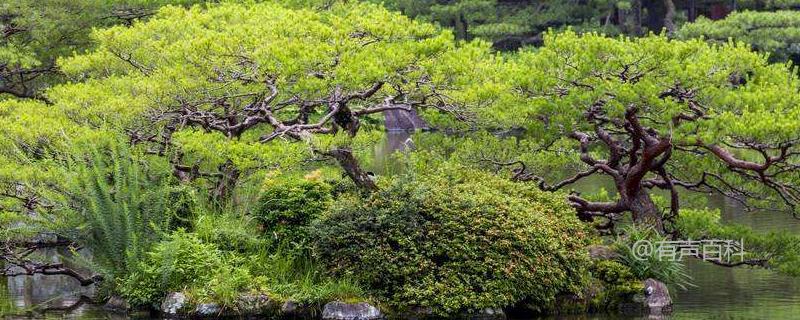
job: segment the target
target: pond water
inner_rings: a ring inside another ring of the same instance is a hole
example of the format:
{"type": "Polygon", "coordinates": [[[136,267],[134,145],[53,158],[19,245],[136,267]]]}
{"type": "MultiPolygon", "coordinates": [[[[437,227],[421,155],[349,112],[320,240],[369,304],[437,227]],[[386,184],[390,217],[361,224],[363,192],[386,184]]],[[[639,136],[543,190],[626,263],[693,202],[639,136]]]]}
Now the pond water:
{"type": "MultiPolygon", "coordinates": [[[[761,269],[743,267],[737,268],[726,268],[695,260],[687,262],[688,270],[696,286],[685,291],[671,287],[675,304],[673,314],[659,319],[800,319],[800,278],[794,278],[761,269]]],[[[90,293],[90,289],[80,287],[75,280],[62,276],[22,276],[8,278],[0,282],[0,316],[43,306],[69,307],[75,304],[82,293],[90,293]]],[[[746,212],[735,203],[719,197],[712,197],[711,204],[721,209],[724,221],[747,225],[758,231],[786,231],[800,234],[800,220],[795,220],[788,214],[776,212],[746,212]]],[[[119,316],[106,313],[96,306],[85,304],[78,304],[69,311],[47,312],[51,316],[72,319],[125,319],[119,316]]],[[[388,158],[380,155],[410,146],[408,133],[393,134],[377,151],[378,156],[372,166],[376,173],[387,167],[388,158]]],[[[580,315],[558,319],[637,319],[610,315],[580,315]]],[[[581,188],[597,187],[602,182],[593,182],[581,188]]],[[[45,254],[55,258],[59,255],[53,249],[45,254]]]]}

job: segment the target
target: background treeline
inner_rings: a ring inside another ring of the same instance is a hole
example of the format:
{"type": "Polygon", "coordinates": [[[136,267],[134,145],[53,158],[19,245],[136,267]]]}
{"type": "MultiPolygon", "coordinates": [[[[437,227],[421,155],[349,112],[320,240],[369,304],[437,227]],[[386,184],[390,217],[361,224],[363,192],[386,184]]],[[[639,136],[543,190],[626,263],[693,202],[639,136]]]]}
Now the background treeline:
{"type": "Polygon", "coordinates": [[[778,11],[800,8],[800,1],[757,1],[651,0],[618,1],[614,0],[574,0],[560,1],[542,0],[524,1],[502,0],[388,0],[383,2],[387,7],[399,10],[407,15],[438,23],[446,27],[452,28],[459,39],[483,38],[492,41],[496,48],[506,50],[515,49],[521,46],[542,44],[541,34],[551,28],[558,29],[569,27],[582,31],[597,31],[612,35],[620,34],[636,36],[645,35],[650,32],[659,33],[665,30],[671,35],[688,22],[702,21],[702,26],[695,27],[688,34],[692,36],[704,35],[716,39],[726,39],[730,37],[744,37],[748,30],[754,27],[788,29],[778,35],[762,32],[774,41],[791,43],[794,39],[790,37],[797,25],[797,14],[778,11]],[[707,22],[724,19],[734,11],[767,11],[757,16],[745,17],[736,14],[732,21],[717,25],[707,22]],[[730,30],[730,24],[745,30],[730,30]]]}

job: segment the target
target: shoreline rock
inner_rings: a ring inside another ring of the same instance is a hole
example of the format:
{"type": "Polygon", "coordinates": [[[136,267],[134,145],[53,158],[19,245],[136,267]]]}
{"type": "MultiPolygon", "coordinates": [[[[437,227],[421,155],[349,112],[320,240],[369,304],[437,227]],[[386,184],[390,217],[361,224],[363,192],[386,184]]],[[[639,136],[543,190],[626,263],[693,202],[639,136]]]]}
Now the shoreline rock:
{"type": "Polygon", "coordinates": [[[463,318],[471,320],[504,320],[507,318],[505,313],[502,308],[486,308],[474,313],[464,314],[463,318]]]}
{"type": "Polygon", "coordinates": [[[187,297],[183,293],[179,292],[172,292],[167,295],[160,305],[159,310],[162,314],[169,316],[177,316],[183,313],[182,311],[186,308],[187,301],[187,297]]]}
{"type": "Polygon", "coordinates": [[[215,317],[222,316],[222,310],[221,306],[215,303],[201,303],[196,306],[193,313],[194,316],[203,317],[215,317]]]}
{"type": "Polygon", "coordinates": [[[322,320],[376,320],[383,319],[384,317],[383,313],[377,308],[365,302],[353,303],[347,303],[339,301],[335,301],[325,304],[322,314],[322,320]]]}
{"type": "Polygon", "coordinates": [[[269,315],[276,314],[279,310],[280,307],[277,302],[271,299],[265,294],[245,294],[239,296],[236,302],[236,307],[240,315],[269,315]]]}
{"type": "Polygon", "coordinates": [[[639,316],[643,315],[650,316],[657,316],[666,315],[672,312],[672,300],[668,288],[664,283],[654,279],[650,278],[643,281],[644,289],[642,293],[635,295],[631,301],[620,304],[619,308],[620,314],[627,315],[639,316]]]}
{"type": "Polygon", "coordinates": [[[658,315],[671,313],[672,309],[672,300],[667,286],[663,283],[657,280],[651,278],[644,281],[645,289],[645,302],[649,309],[649,315],[658,315]]]}
{"type": "Polygon", "coordinates": [[[131,306],[129,302],[125,299],[121,297],[114,295],[109,298],[103,306],[103,309],[109,311],[116,313],[127,313],[131,310],[131,306]]]}
{"type": "MultiPolygon", "coordinates": [[[[358,320],[382,320],[388,318],[383,311],[367,302],[350,303],[339,301],[333,301],[326,303],[321,311],[318,304],[308,305],[292,300],[281,302],[272,299],[265,294],[240,294],[231,310],[216,303],[202,303],[191,306],[186,295],[180,292],[172,292],[166,296],[157,308],[165,318],[208,318],[231,317],[278,317],[286,319],[358,320]]],[[[629,297],[623,303],[614,302],[604,308],[593,305],[593,299],[605,289],[590,287],[582,295],[570,294],[560,295],[548,311],[536,306],[517,305],[509,309],[513,317],[517,313],[529,315],[541,312],[554,315],[577,314],[589,314],[606,311],[612,311],[624,316],[657,316],[669,314],[672,310],[672,301],[667,285],[655,279],[647,279],[641,282],[644,290],[629,297]]],[[[506,320],[508,316],[503,308],[487,308],[477,312],[460,314],[459,318],[473,320],[506,320]]],[[[121,297],[113,296],[107,302],[103,308],[117,312],[129,312],[131,308],[127,301],[121,297]]],[[[393,315],[406,319],[424,319],[432,316],[429,310],[415,309],[393,315]]]]}

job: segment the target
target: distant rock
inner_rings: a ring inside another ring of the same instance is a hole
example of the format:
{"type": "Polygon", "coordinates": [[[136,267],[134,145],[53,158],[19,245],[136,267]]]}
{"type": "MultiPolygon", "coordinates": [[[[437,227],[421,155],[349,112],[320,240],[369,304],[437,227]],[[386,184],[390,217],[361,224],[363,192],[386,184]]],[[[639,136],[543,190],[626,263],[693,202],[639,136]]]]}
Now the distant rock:
{"type": "Polygon", "coordinates": [[[384,317],[379,309],[365,302],[355,303],[351,304],[338,301],[334,301],[326,304],[321,317],[325,320],[376,320],[381,319],[384,317]]]}
{"type": "MultiPolygon", "coordinates": [[[[387,131],[398,131],[415,130],[419,129],[424,130],[429,129],[429,125],[422,119],[418,115],[414,109],[406,110],[395,109],[384,111],[384,125],[387,131]]],[[[406,107],[411,108],[408,105],[406,107]]]]}
{"type": "Polygon", "coordinates": [[[172,292],[167,295],[165,299],[161,302],[160,310],[163,314],[173,316],[177,315],[183,312],[186,306],[187,300],[186,296],[182,293],[178,292],[172,292]]]}

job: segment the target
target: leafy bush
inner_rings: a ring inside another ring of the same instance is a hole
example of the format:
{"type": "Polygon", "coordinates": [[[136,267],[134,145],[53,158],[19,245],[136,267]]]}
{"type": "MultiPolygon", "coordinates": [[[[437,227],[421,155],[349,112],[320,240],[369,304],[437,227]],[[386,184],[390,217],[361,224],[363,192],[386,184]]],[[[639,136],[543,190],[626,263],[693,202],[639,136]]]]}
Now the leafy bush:
{"type": "Polygon", "coordinates": [[[590,302],[590,308],[595,311],[613,311],[617,309],[621,303],[631,301],[635,295],[643,293],[644,286],[642,279],[638,279],[634,274],[629,267],[617,261],[611,260],[601,260],[595,262],[590,269],[593,277],[599,281],[598,285],[603,288],[593,296],[590,302]]]}
{"type": "Polygon", "coordinates": [[[146,258],[138,264],[137,270],[124,280],[121,287],[121,293],[134,304],[144,305],[156,301],[171,291],[180,291],[187,287],[195,285],[208,283],[218,270],[224,269],[225,265],[221,253],[214,245],[203,243],[196,235],[179,230],[163,241],[157,244],[146,254],[146,258]]]}
{"type": "Polygon", "coordinates": [[[587,265],[585,229],[561,195],[542,192],[531,185],[518,184],[477,171],[456,167],[438,171],[425,177],[409,175],[398,178],[367,198],[353,196],[340,198],[331,212],[314,224],[315,251],[334,273],[357,279],[390,304],[401,309],[409,307],[431,307],[436,314],[446,315],[461,311],[510,305],[524,298],[543,306],[552,301],[557,293],[577,290],[587,265]]]}
{"type": "Polygon", "coordinates": [[[165,191],[164,199],[165,198],[170,209],[166,213],[171,215],[170,220],[169,229],[174,230],[181,228],[187,229],[192,227],[192,222],[196,219],[202,205],[198,202],[198,196],[194,188],[187,186],[176,186],[165,191]]]}
{"type": "Polygon", "coordinates": [[[244,253],[257,250],[266,245],[264,240],[260,236],[258,227],[251,217],[245,216],[240,216],[230,212],[226,212],[219,214],[203,214],[196,218],[193,225],[195,235],[206,243],[212,243],[216,244],[218,248],[224,251],[231,251],[244,253]]]}
{"type": "Polygon", "coordinates": [[[630,268],[617,261],[609,260],[601,260],[592,265],[592,275],[605,283],[612,284],[617,284],[636,279],[630,268]]]}
{"type": "Polygon", "coordinates": [[[218,269],[212,274],[207,283],[197,284],[196,282],[188,291],[190,299],[196,302],[215,302],[220,303],[224,306],[231,307],[235,310],[237,307],[233,302],[237,300],[242,294],[251,291],[258,291],[265,280],[263,277],[253,275],[248,268],[229,264],[222,268],[218,269]]]}
{"type": "Polygon", "coordinates": [[[265,185],[261,196],[253,214],[257,220],[263,224],[264,231],[276,244],[285,243],[304,243],[307,235],[307,226],[330,206],[332,186],[324,182],[313,179],[291,177],[269,180],[265,185]]]}

